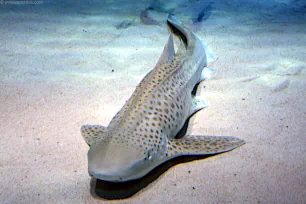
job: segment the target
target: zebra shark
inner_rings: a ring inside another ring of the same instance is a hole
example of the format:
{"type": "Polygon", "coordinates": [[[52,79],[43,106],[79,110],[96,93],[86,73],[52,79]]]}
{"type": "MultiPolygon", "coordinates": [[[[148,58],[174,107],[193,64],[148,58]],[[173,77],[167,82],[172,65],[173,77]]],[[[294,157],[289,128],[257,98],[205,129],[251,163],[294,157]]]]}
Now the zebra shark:
{"type": "Polygon", "coordinates": [[[110,123],[107,127],[99,125],[82,125],[81,130],[82,136],[90,147],[88,154],[88,171],[91,176],[101,180],[116,182],[121,182],[138,179],[144,176],[160,164],[175,157],[186,155],[210,155],[229,151],[244,144],[244,140],[235,137],[225,136],[185,135],[180,138],[176,137],[188,119],[194,114],[207,106],[207,102],[200,97],[196,96],[194,90],[199,83],[213,75],[214,70],[207,68],[207,47],[201,40],[173,15],[169,15],[167,19],[167,23],[170,33],[167,43],[158,62],[153,70],[147,74],[136,88],[132,95],[122,108],[112,119],[110,123]],[[180,40],[180,44],[175,52],[173,37],[174,35],[180,40]]]}

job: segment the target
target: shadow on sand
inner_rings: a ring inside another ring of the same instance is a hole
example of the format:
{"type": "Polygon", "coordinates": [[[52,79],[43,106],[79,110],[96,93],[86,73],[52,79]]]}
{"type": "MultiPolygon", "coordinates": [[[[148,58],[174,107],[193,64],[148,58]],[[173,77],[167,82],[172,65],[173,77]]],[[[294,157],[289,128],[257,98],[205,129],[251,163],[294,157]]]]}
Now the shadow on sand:
{"type": "Polygon", "coordinates": [[[216,155],[215,153],[214,155],[198,156],[183,156],[175,158],[165,162],[154,169],[145,176],[139,179],[125,182],[113,182],[105,181],[93,178],[91,180],[91,188],[90,190],[93,197],[101,198],[110,200],[119,199],[123,199],[128,198],[132,196],[139,191],[147,186],[156,179],[162,174],[173,166],[177,164],[184,163],[196,160],[202,159],[216,155]]]}

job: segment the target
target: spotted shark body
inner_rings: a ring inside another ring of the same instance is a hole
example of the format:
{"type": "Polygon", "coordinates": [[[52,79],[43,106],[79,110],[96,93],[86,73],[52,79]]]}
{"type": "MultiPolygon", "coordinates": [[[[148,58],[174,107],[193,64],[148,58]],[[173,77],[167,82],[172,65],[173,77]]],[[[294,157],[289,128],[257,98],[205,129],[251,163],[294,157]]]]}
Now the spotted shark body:
{"type": "Polygon", "coordinates": [[[94,177],[103,180],[117,182],[127,181],[141,178],[162,163],[175,157],[186,155],[209,155],[228,151],[244,144],[244,140],[233,137],[222,137],[198,135],[186,135],[178,140],[176,136],[189,118],[196,112],[206,107],[207,103],[202,99],[195,96],[193,91],[198,83],[209,77],[214,72],[207,68],[207,58],[206,47],[198,37],[188,29],[177,19],[173,16],[169,14],[167,22],[170,32],[170,36],[162,54],[155,68],[148,73],[136,88],[132,95],[122,108],[113,118],[107,127],[99,125],[83,125],[80,129],[85,140],[90,147],[88,154],[88,166],[89,174],[94,177]],[[176,52],[174,48],[173,35],[177,37],[181,43],[176,52]]]}

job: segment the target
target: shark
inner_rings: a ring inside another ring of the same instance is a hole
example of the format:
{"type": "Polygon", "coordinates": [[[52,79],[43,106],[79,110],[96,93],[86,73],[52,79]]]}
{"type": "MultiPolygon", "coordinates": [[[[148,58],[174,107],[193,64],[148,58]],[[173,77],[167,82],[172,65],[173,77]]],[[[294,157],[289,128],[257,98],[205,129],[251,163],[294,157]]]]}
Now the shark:
{"type": "Polygon", "coordinates": [[[178,135],[191,117],[197,112],[208,106],[207,101],[196,94],[195,90],[200,82],[214,75],[215,70],[207,67],[209,55],[207,45],[178,19],[173,15],[169,14],[166,23],[170,32],[168,40],[156,65],[142,80],[136,88],[131,96],[117,114],[113,117],[108,126],[92,124],[81,125],[81,134],[89,146],[88,157],[88,169],[89,175],[100,180],[115,182],[123,182],[142,178],[157,166],[175,157],[193,155],[212,155],[229,151],[243,145],[245,141],[236,137],[227,136],[194,135],[188,134],[178,135]],[[178,45],[175,50],[174,37],[179,41],[178,45]]]}

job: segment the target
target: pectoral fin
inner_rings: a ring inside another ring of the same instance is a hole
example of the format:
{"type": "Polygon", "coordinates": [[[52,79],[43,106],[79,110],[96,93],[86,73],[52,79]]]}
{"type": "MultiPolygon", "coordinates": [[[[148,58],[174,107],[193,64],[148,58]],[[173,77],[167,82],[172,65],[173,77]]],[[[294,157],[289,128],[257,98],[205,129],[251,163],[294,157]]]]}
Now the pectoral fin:
{"type": "Polygon", "coordinates": [[[245,141],[241,139],[235,137],[225,136],[213,136],[193,135],[188,135],[180,139],[173,139],[168,141],[168,155],[172,157],[178,156],[189,155],[208,155],[220,153],[232,150],[246,143],[245,142],[245,141]]]}
{"type": "Polygon", "coordinates": [[[81,129],[81,133],[86,143],[90,146],[99,138],[103,137],[103,135],[106,129],[106,127],[99,125],[82,125],[81,129]]]}

